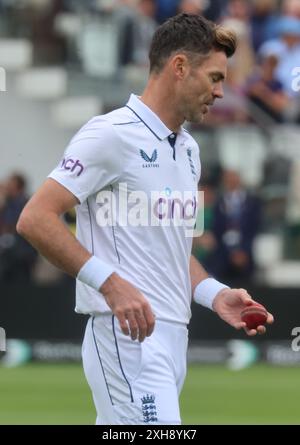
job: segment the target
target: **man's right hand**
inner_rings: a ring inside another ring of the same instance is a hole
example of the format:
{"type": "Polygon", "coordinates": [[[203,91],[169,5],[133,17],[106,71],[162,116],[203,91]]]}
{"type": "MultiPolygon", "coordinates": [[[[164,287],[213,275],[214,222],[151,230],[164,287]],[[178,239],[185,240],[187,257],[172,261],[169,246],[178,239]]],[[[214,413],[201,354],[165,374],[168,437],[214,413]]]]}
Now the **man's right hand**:
{"type": "Polygon", "coordinates": [[[135,288],[132,284],[115,273],[112,273],[100,288],[100,292],[104,295],[106,302],[111,309],[114,315],[118,318],[122,332],[126,335],[131,335],[132,340],[136,340],[138,337],[139,342],[143,342],[146,336],[149,337],[153,331],[155,322],[155,318],[150,305],[140,291],[135,288]]]}

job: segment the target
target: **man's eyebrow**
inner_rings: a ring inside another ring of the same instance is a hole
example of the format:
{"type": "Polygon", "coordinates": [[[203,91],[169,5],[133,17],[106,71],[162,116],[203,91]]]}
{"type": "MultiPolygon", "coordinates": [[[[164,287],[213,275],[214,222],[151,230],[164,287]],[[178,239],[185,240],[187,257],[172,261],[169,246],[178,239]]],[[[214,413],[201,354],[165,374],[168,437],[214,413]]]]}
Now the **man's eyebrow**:
{"type": "Polygon", "coordinates": [[[210,73],[211,76],[215,76],[218,77],[219,80],[225,80],[225,75],[222,73],[218,71],[217,71],[210,73]]]}

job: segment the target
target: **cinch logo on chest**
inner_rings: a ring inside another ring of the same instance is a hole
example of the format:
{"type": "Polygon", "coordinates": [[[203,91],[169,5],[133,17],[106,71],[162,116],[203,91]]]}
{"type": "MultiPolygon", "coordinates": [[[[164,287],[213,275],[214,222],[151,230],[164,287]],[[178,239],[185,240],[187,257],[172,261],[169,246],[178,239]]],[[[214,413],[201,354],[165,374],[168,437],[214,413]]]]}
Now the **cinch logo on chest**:
{"type": "Polygon", "coordinates": [[[141,166],[144,168],[159,168],[159,164],[157,163],[156,162],[158,155],[156,148],[153,152],[151,157],[149,157],[145,151],[141,150],[140,149],[140,154],[142,158],[146,163],[145,163],[141,166]]]}

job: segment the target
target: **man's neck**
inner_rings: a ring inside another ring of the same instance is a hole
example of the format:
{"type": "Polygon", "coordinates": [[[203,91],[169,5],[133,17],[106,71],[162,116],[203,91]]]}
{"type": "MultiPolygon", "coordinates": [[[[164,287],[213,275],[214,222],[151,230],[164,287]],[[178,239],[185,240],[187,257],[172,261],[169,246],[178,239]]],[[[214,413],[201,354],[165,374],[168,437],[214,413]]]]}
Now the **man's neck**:
{"type": "Polygon", "coordinates": [[[141,101],[151,109],[172,132],[178,133],[184,121],[184,117],[179,115],[176,110],[177,110],[175,94],[167,84],[163,79],[152,79],[150,78],[146,87],[141,97],[140,96],[141,101]]]}

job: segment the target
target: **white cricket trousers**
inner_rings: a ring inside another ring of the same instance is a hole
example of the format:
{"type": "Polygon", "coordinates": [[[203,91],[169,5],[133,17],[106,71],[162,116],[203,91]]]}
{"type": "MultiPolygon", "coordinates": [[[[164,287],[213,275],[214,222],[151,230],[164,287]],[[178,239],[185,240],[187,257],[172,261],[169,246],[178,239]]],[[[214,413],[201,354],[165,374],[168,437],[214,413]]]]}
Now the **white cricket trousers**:
{"type": "Polygon", "coordinates": [[[118,321],[115,316],[106,314],[89,318],[87,325],[82,350],[84,372],[92,392],[97,414],[96,424],[102,425],[159,424],[172,425],[181,424],[179,405],[179,395],[182,388],[186,373],[186,363],[188,339],[188,331],[186,325],[156,320],[154,332],[141,343],[132,340],[121,332],[118,321]]]}

